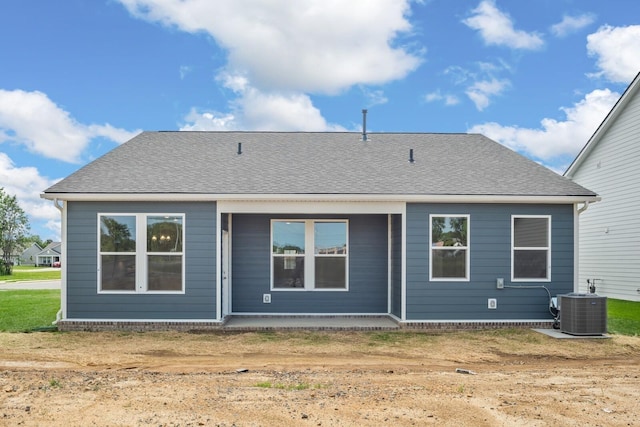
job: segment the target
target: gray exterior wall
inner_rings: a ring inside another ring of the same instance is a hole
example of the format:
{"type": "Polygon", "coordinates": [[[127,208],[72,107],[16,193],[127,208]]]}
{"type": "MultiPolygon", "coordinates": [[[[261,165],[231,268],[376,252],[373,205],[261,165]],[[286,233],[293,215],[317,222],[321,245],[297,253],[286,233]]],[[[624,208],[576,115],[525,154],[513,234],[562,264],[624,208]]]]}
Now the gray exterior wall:
{"type": "Polygon", "coordinates": [[[407,320],[546,320],[552,318],[548,309],[549,298],[544,288],[526,289],[496,289],[496,278],[504,278],[506,286],[546,286],[553,296],[573,291],[574,238],[573,205],[509,205],[505,204],[489,205],[461,204],[407,204],[407,320]],[[429,214],[470,214],[470,282],[429,281],[429,214]],[[511,282],[511,218],[512,214],[525,215],[551,215],[552,236],[551,282],[511,282]],[[488,309],[488,298],[497,298],[497,310],[488,309]]]}
{"type": "Polygon", "coordinates": [[[391,313],[400,319],[402,315],[402,249],[403,245],[402,236],[402,216],[397,214],[391,216],[391,301],[391,313]]]}
{"type": "Polygon", "coordinates": [[[157,203],[67,202],[67,319],[136,319],[155,320],[188,319],[216,319],[216,248],[215,244],[216,218],[216,203],[157,203]],[[98,213],[185,213],[185,293],[156,295],[148,294],[98,294],[97,287],[98,213]]]}
{"type": "Polygon", "coordinates": [[[265,313],[298,314],[343,313],[348,314],[367,313],[386,314],[388,309],[388,215],[344,215],[328,216],[272,215],[234,214],[232,218],[232,313],[265,313]],[[336,218],[349,220],[349,291],[270,291],[270,266],[271,260],[270,219],[285,218],[289,219],[304,218],[315,219],[336,218]],[[263,304],[262,299],[264,293],[271,293],[271,304],[263,304]]]}

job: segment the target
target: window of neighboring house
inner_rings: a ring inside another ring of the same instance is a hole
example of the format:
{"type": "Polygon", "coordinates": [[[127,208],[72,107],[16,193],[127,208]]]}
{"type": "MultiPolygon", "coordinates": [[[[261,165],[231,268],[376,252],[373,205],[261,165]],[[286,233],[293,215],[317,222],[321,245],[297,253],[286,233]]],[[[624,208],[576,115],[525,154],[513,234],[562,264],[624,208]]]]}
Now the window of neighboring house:
{"type": "Polygon", "coordinates": [[[549,281],[551,276],[551,216],[512,216],[512,280],[531,281],[549,281]]]}
{"type": "Polygon", "coordinates": [[[272,283],[271,288],[275,290],[346,290],[348,286],[348,224],[346,220],[272,220],[272,283]]]}
{"type": "Polygon", "coordinates": [[[99,280],[98,289],[102,292],[182,292],[184,288],[184,228],[184,215],[180,214],[155,215],[145,214],[100,214],[99,219],[99,280]]]}
{"type": "Polygon", "coordinates": [[[469,281],[469,262],[470,258],[469,231],[469,215],[430,215],[430,246],[431,250],[430,263],[430,280],[459,281],[469,281]]]}

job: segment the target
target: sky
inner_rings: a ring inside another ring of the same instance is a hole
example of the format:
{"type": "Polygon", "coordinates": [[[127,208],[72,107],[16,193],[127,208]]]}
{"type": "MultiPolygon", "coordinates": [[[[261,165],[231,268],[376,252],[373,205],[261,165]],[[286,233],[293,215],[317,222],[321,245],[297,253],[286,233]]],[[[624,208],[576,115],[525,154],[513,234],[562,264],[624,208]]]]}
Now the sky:
{"type": "Polygon", "coordinates": [[[91,0],[5,0],[0,5],[0,185],[9,195],[16,195],[31,223],[31,233],[46,239],[60,240],[60,214],[51,201],[42,200],[39,195],[54,183],[145,130],[186,130],[361,131],[363,107],[367,109],[367,131],[376,132],[480,133],[562,174],[640,70],[640,0],[91,0]]]}

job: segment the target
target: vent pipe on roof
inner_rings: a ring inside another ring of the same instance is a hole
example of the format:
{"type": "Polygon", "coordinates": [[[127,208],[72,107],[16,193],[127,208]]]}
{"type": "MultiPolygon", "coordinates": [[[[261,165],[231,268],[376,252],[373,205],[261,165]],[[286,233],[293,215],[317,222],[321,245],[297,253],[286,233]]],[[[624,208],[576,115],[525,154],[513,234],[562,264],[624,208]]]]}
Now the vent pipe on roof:
{"type": "Polygon", "coordinates": [[[242,143],[238,143],[238,147],[237,154],[240,155],[242,154],[242,143]]]}
{"type": "Polygon", "coordinates": [[[415,162],[414,157],[414,151],[415,150],[411,149],[409,151],[409,161],[410,163],[414,163],[415,162]]]}
{"type": "Polygon", "coordinates": [[[366,125],[366,121],[367,109],[363,109],[362,112],[363,116],[362,135],[362,139],[363,141],[367,141],[366,125]]]}

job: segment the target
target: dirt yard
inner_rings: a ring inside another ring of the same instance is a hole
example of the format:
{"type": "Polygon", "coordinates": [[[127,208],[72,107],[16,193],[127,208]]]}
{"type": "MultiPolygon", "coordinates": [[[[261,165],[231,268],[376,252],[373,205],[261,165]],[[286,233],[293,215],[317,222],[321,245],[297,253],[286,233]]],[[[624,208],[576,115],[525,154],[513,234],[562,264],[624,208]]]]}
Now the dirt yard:
{"type": "Polygon", "coordinates": [[[529,330],[498,330],[479,332],[435,333],[375,332],[207,333],[62,333],[0,334],[0,425],[47,426],[401,426],[443,425],[456,426],[640,426],[640,337],[615,336],[605,340],[557,340],[529,330]]]}

